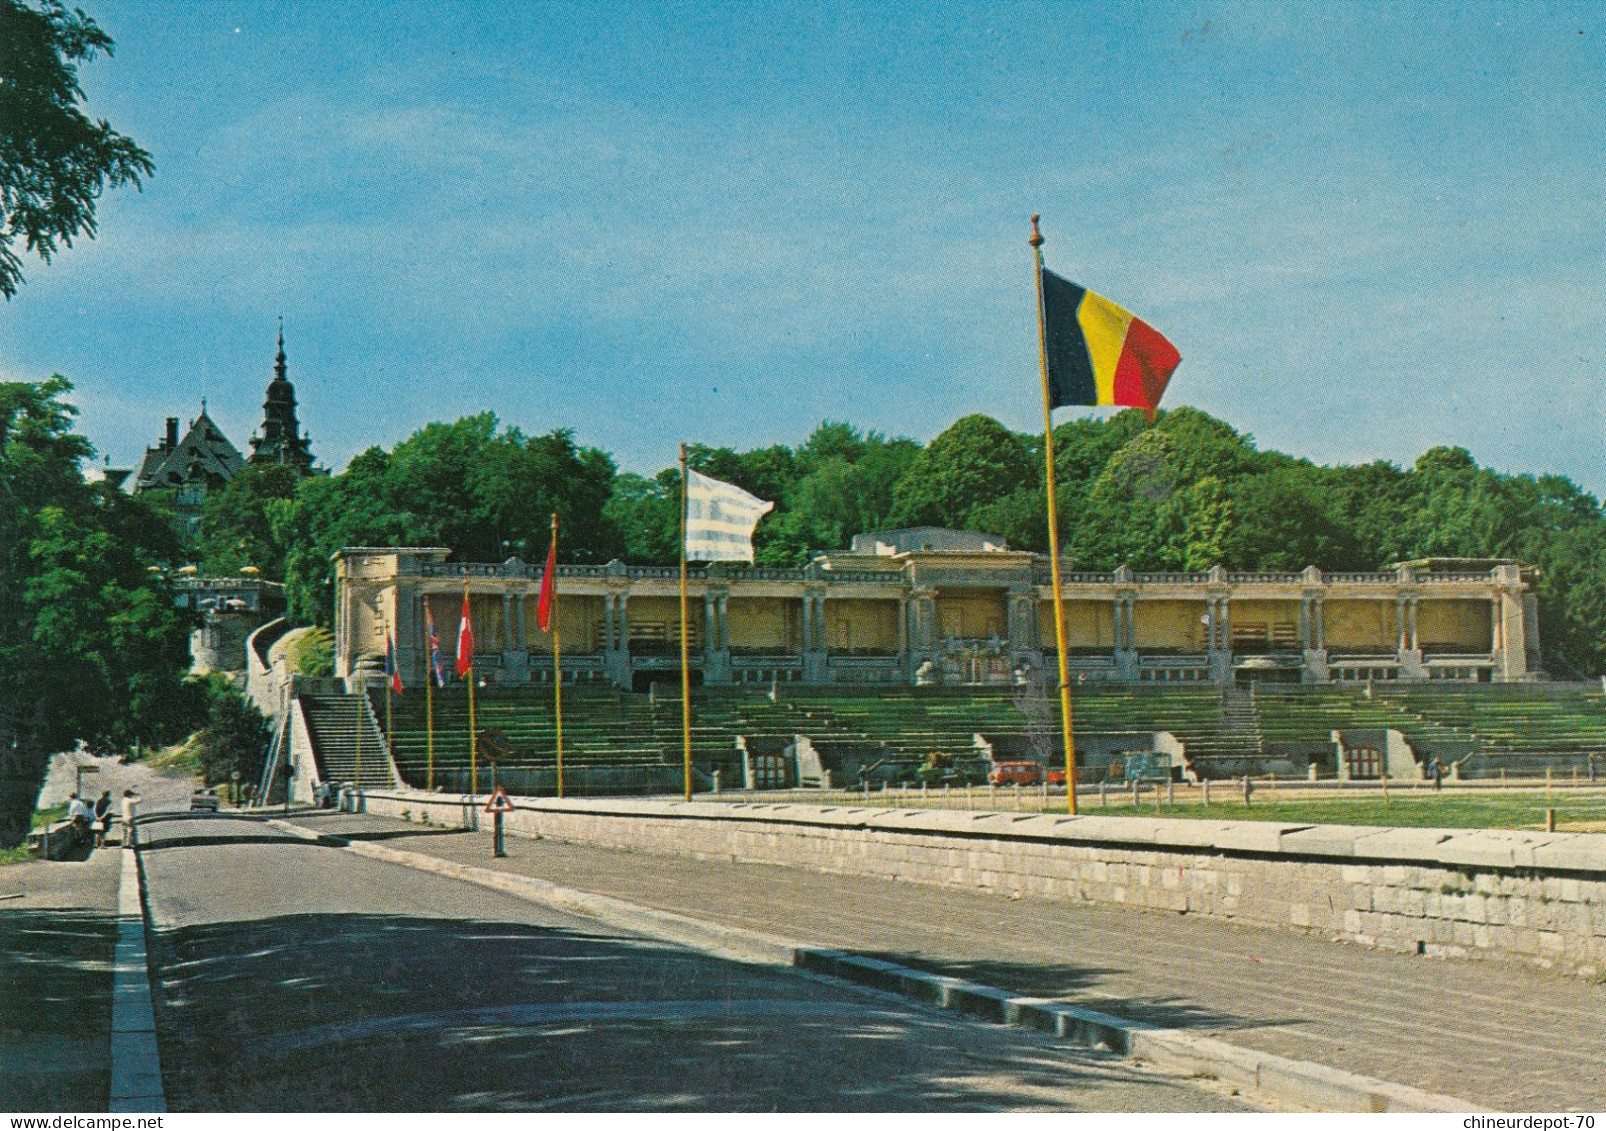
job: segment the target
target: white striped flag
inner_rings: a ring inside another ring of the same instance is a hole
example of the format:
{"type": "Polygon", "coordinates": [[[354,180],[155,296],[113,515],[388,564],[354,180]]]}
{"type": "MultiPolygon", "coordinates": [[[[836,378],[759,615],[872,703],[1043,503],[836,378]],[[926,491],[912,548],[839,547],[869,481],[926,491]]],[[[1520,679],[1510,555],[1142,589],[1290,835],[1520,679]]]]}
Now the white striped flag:
{"type": "Polygon", "coordinates": [[[773,509],[774,503],[759,499],[738,487],[687,469],[686,502],[687,507],[685,556],[688,560],[711,561],[727,560],[754,561],[752,536],[758,520],[773,509]]]}

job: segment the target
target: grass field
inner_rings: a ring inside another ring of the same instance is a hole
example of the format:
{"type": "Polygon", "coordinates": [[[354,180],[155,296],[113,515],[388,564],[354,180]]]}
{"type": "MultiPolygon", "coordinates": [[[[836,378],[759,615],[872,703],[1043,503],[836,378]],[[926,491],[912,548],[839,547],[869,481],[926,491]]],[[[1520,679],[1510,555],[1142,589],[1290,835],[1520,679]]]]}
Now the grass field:
{"type": "Polygon", "coordinates": [[[1556,831],[1606,831],[1606,793],[1559,795],[1547,803],[1542,791],[1456,795],[1393,794],[1386,802],[1376,795],[1362,799],[1318,798],[1282,798],[1254,801],[1247,808],[1240,799],[1205,806],[1196,801],[1155,808],[1152,800],[1135,808],[1123,797],[1124,804],[1102,807],[1082,798],[1081,813],[1126,816],[1136,815],[1219,820],[1249,820],[1320,824],[1454,828],[1546,829],[1547,809],[1555,809],[1556,831]]]}
{"type": "MultiPolygon", "coordinates": [[[[1236,783],[1216,782],[1208,806],[1199,787],[1177,786],[1168,805],[1166,789],[1146,786],[1136,807],[1128,790],[1111,790],[1104,801],[1084,789],[1079,796],[1079,813],[1088,815],[1377,826],[1545,830],[1548,809],[1554,809],[1557,832],[1606,832],[1606,789],[1556,789],[1548,794],[1544,788],[1447,790],[1438,792],[1423,788],[1392,789],[1386,799],[1377,788],[1348,791],[1328,790],[1309,797],[1302,791],[1258,785],[1247,808],[1236,783]]],[[[795,792],[761,795],[764,800],[866,807],[962,809],[985,811],[1066,813],[1064,797],[1060,790],[975,788],[924,792],[918,790],[795,792]]],[[[744,800],[760,797],[743,793],[744,800]]]]}

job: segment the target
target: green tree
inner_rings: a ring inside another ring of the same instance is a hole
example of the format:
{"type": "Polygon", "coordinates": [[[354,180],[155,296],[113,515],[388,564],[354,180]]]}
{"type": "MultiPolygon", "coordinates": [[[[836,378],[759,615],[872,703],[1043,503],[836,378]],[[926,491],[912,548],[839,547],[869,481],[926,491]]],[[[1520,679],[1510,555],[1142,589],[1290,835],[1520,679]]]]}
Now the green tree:
{"type": "Polygon", "coordinates": [[[199,734],[199,752],[203,780],[209,785],[232,781],[237,773],[242,784],[258,781],[261,777],[270,735],[266,721],[257,708],[238,691],[226,677],[214,675],[206,681],[206,721],[199,734]]]}
{"type": "Polygon", "coordinates": [[[921,526],[965,527],[971,523],[973,512],[1020,486],[1034,483],[1041,477],[1035,468],[1030,444],[988,416],[978,414],[962,417],[931,442],[912,462],[896,486],[890,522],[895,526],[921,526]]]}
{"type": "Polygon", "coordinates": [[[260,466],[249,465],[221,488],[208,492],[203,506],[199,537],[200,565],[211,576],[235,575],[246,566],[256,567],[267,579],[284,580],[286,549],[274,531],[274,517],[292,502],[301,478],[294,467],[272,464],[260,466]]]}
{"type": "Polygon", "coordinates": [[[1080,568],[1108,570],[1124,564],[1143,570],[1172,570],[1182,568],[1186,555],[1183,485],[1175,466],[1175,446],[1168,433],[1150,428],[1121,447],[1089,488],[1072,532],[1071,553],[1080,568]]]}
{"type": "Polygon", "coordinates": [[[182,677],[188,666],[189,617],[177,607],[159,564],[173,548],[172,531],[163,514],[141,500],[84,480],[80,468],[92,453],[87,441],[72,432],[73,408],[64,401],[71,384],[58,377],[39,383],[0,383],[0,719],[9,720],[12,741],[0,747],[0,845],[15,844],[24,836],[48,753],[83,742],[94,748],[126,748],[136,737],[161,742],[189,731],[197,705],[182,677]]]}
{"type": "Polygon", "coordinates": [[[113,40],[79,9],[68,10],[59,0],[45,0],[38,8],[17,0],[0,0],[0,200],[3,204],[4,226],[0,230],[0,291],[9,301],[23,285],[22,262],[15,248],[18,243],[47,263],[60,247],[70,247],[76,237],[93,238],[97,231],[96,204],[105,188],[140,183],[154,168],[150,155],[103,120],[96,122],[83,113],[84,95],[78,79],[78,63],[90,61],[99,53],[113,54],[113,40]]]}
{"type": "Polygon", "coordinates": [[[651,479],[632,473],[622,473],[615,478],[610,499],[605,508],[605,517],[616,529],[622,542],[624,560],[634,563],[666,565],[678,562],[679,556],[681,486],[678,471],[668,468],[651,479]]]}
{"type": "Polygon", "coordinates": [[[1233,503],[1220,479],[1212,475],[1201,478],[1188,489],[1185,504],[1184,535],[1185,541],[1183,569],[1194,572],[1203,572],[1226,562],[1227,546],[1233,527],[1233,503]]]}
{"type": "Polygon", "coordinates": [[[545,559],[553,511],[561,515],[562,557],[567,561],[605,561],[621,552],[621,540],[607,507],[616,470],[605,452],[577,445],[568,429],[529,438],[517,429],[502,429],[494,414],[482,413],[448,424],[430,423],[388,452],[373,447],[359,454],[341,475],[303,479],[291,500],[266,504],[272,539],[282,548],[289,614],[295,619],[329,625],[334,609],[329,557],[343,547],[357,545],[443,545],[462,561],[500,561],[516,555],[530,561],[545,559]]]}

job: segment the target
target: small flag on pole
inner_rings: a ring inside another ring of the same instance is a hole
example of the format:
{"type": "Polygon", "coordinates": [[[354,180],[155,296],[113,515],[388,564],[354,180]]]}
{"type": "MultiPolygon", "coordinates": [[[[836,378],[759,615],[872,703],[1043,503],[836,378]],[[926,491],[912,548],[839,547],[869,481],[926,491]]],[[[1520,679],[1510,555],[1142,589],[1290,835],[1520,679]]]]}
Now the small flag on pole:
{"type": "Polygon", "coordinates": [[[1045,345],[1051,407],[1070,405],[1130,406],[1146,409],[1151,418],[1181,357],[1176,348],[1152,326],[1116,304],[1043,268],[1041,273],[1045,345]]]}
{"type": "Polygon", "coordinates": [[[465,573],[465,587],[458,639],[456,662],[456,672],[461,677],[467,677],[472,670],[475,645],[471,621],[470,601],[467,583],[467,578],[465,573]]]}
{"type": "Polygon", "coordinates": [[[752,535],[759,519],[773,509],[774,503],[759,499],[738,487],[700,474],[688,469],[686,487],[686,533],[685,556],[689,560],[712,561],[727,560],[754,561],[752,535]]]}
{"type": "Polygon", "coordinates": [[[439,640],[427,598],[425,604],[426,624],[431,666],[437,686],[444,688],[446,683],[444,673],[439,640]]]}
{"type": "Polygon", "coordinates": [[[538,600],[537,615],[538,625],[543,632],[550,631],[552,613],[556,597],[555,588],[555,581],[557,569],[556,558],[556,519],[554,516],[554,532],[545,566],[538,600]]]}
{"type": "Polygon", "coordinates": [[[386,638],[385,673],[388,679],[391,690],[398,695],[402,694],[404,689],[397,662],[393,639],[387,627],[386,638]]]}

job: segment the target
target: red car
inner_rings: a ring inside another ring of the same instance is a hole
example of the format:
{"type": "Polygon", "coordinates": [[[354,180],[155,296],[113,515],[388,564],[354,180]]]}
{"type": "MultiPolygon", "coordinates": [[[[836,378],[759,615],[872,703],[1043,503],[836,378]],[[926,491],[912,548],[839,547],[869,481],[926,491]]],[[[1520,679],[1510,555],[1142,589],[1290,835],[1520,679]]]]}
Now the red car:
{"type": "Polygon", "coordinates": [[[1017,761],[996,763],[989,774],[989,783],[993,785],[1023,785],[1027,786],[1043,784],[1044,778],[1043,767],[1036,762],[1017,761]]]}

